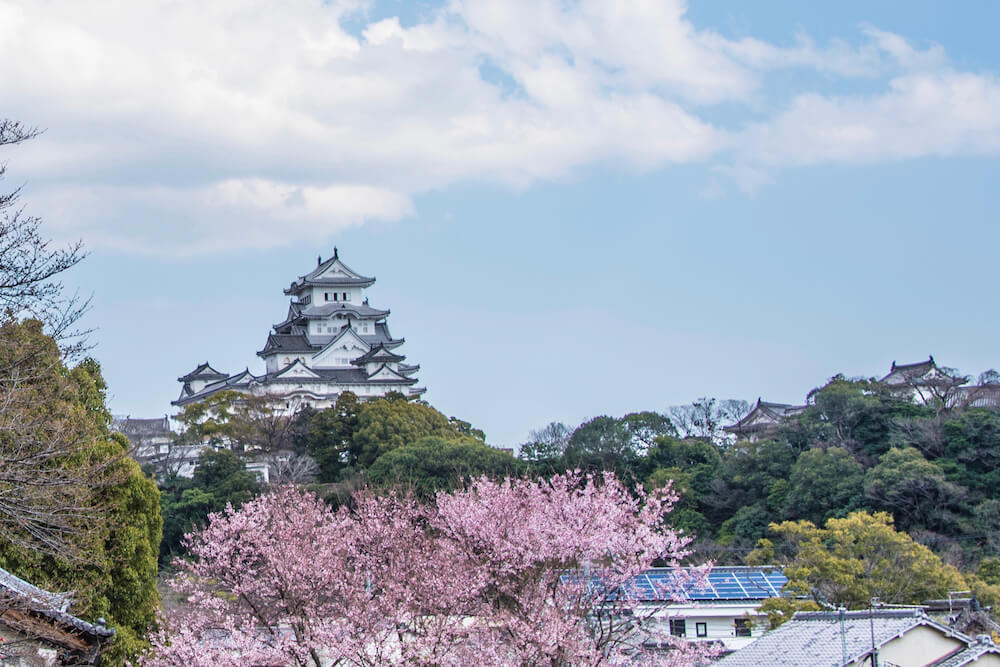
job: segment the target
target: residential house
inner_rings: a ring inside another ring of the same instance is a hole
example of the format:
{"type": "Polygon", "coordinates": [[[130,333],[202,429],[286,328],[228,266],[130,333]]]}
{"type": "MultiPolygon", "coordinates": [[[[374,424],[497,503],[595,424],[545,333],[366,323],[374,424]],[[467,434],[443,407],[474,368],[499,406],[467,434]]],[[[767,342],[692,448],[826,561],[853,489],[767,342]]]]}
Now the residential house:
{"type": "Polygon", "coordinates": [[[814,667],[859,667],[863,665],[878,665],[882,667],[956,667],[967,665],[1000,667],[1000,649],[986,636],[974,638],[959,632],[931,618],[920,609],[878,609],[860,611],[798,612],[788,622],[766,633],[754,642],[714,662],[718,667],[757,667],[763,665],[790,665],[814,667]]]}

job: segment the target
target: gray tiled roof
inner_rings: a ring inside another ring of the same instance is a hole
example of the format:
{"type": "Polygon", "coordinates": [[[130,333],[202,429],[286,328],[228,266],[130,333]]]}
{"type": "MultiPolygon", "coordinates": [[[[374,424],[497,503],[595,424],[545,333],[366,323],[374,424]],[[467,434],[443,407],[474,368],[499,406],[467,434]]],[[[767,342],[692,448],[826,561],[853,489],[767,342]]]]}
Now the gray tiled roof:
{"type": "Polygon", "coordinates": [[[880,647],[914,627],[921,625],[931,626],[964,642],[970,642],[969,638],[934,621],[918,610],[882,610],[868,611],[845,612],[843,625],[846,644],[847,663],[843,659],[840,616],[838,612],[797,612],[792,619],[776,629],[766,633],[752,643],[714,663],[724,667],[756,667],[760,665],[808,665],[812,667],[841,667],[869,654],[872,647],[872,635],[876,646],[880,647]]]}
{"type": "Polygon", "coordinates": [[[45,616],[59,623],[70,626],[80,631],[98,638],[107,638],[115,635],[115,630],[89,623],[70,614],[66,611],[71,603],[71,596],[67,593],[51,593],[29,583],[0,567],[0,591],[20,601],[28,610],[45,616]]]}
{"type": "Polygon", "coordinates": [[[791,416],[801,413],[806,406],[769,402],[764,402],[759,397],[757,402],[752,410],[735,424],[724,427],[725,431],[738,433],[768,428],[770,424],[748,423],[756,418],[761,413],[769,419],[771,424],[776,424],[791,416]]]}
{"type": "Polygon", "coordinates": [[[975,644],[965,647],[938,661],[930,663],[928,667],[963,667],[966,665],[972,664],[984,655],[989,654],[1000,656],[1000,648],[993,644],[987,635],[977,639],[975,644]]]}
{"type": "Polygon", "coordinates": [[[296,294],[306,287],[311,286],[329,286],[333,287],[350,286],[368,287],[375,282],[375,278],[361,275],[351,269],[339,260],[338,252],[335,247],[334,256],[324,261],[320,260],[315,269],[292,283],[283,293],[290,295],[296,294]],[[322,278],[318,277],[335,264],[339,264],[340,269],[347,275],[341,278],[322,278]]]}
{"type": "Polygon", "coordinates": [[[376,361],[401,361],[405,359],[405,356],[395,354],[387,349],[382,343],[371,348],[367,353],[350,362],[354,365],[364,365],[369,362],[376,361]]]}
{"type": "Polygon", "coordinates": [[[221,379],[228,376],[212,368],[207,361],[197,366],[192,372],[178,378],[178,382],[187,382],[194,379],[210,380],[213,379],[221,379]]]}
{"type": "Polygon", "coordinates": [[[302,310],[302,316],[309,318],[327,317],[337,313],[352,313],[362,318],[372,318],[385,317],[390,314],[390,310],[382,310],[374,308],[366,304],[354,304],[346,302],[329,302],[319,305],[312,305],[307,307],[302,310]]]}
{"type": "Polygon", "coordinates": [[[172,435],[167,417],[148,419],[138,419],[127,417],[122,418],[115,418],[112,425],[115,430],[127,436],[168,436],[172,435]]]}
{"type": "Polygon", "coordinates": [[[265,385],[275,382],[288,383],[301,383],[305,384],[314,383],[361,384],[414,384],[418,380],[409,378],[382,380],[370,380],[368,374],[363,368],[333,368],[323,369],[311,368],[309,369],[319,377],[314,378],[306,377],[299,377],[283,378],[277,377],[281,372],[266,374],[258,379],[265,385]]]}
{"type": "Polygon", "coordinates": [[[306,336],[301,334],[274,334],[269,334],[266,344],[263,349],[257,352],[258,355],[273,352],[312,352],[319,348],[311,344],[306,336]]]}

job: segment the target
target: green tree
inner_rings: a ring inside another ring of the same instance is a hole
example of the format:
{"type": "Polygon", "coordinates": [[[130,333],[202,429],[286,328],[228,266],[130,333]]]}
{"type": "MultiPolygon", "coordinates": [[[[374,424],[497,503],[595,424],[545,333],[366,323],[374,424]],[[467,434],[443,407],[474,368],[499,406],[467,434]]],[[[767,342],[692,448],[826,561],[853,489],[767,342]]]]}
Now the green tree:
{"type": "Polygon", "coordinates": [[[455,438],[461,435],[445,416],[430,406],[389,397],[368,402],[363,405],[358,418],[358,424],[347,460],[355,460],[362,466],[366,468],[382,455],[394,449],[414,443],[421,438],[431,436],[446,438],[455,438]]]}
{"type": "Polygon", "coordinates": [[[246,470],[244,462],[232,451],[206,449],[201,452],[192,479],[175,478],[161,490],[161,510],[163,518],[163,538],[158,550],[160,563],[166,567],[174,557],[184,554],[182,539],[184,535],[205,524],[208,514],[222,510],[229,504],[238,507],[259,492],[259,484],[255,475],[246,470]]]}
{"type": "Polygon", "coordinates": [[[580,425],[570,436],[564,452],[564,461],[568,468],[615,471],[622,479],[633,479],[642,472],[636,468],[658,437],[675,435],[676,431],[668,417],[649,411],[629,414],[619,419],[603,416],[596,417],[580,425]]]}
{"type": "Polygon", "coordinates": [[[993,410],[971,409],[943,423],[942,428],[945,449],[939,462],[949,479],[967,488],[980,498],[995,497],[996,489],[1000,487],[1000,414],[993,410]]]}
{"type": "Polygon", "coordinates": [[[428,436],[408,445],[391,450],[380,456],[368,470],[368,478],[371,483],[379,487],[397,486],[412,489],[419,495],[427,497],[439,491],[453,490],[462,486],[464,480],[485,475],[495,478],[517,475],[521,463],[510,454],[488,446],[474,438],[451,440],[435,436],[428,436]]]}
{"type": "Polygon", "coordinates": [[[562,422],[551,422],[541,429],[530,431],[529,436],[529,441],[520,445],[518,454],[521,459],[543,465],[552,466],[563,456],[573,430],[562,422]]]}
{"type": "Polygon", "coordinates": [[[343,469],[357,465],[357,450],[353,446],[355,433],[358,429],[361,403],[353,392],[342,392],[333,407],[313,413],[306,430],[306,450],[316,461],[320,469],[319,481],[326,483],[337,482],[343,469]]]}
{"type": "Polygon", "coordinates": [[[844,447],[831,447],[825,450],[816,448],[805,451],[800,455],[790,471],[788,488],[784,498],[782,515],[787,518],[803,519],[818,523],[835,516],[843,516],[854,510],[860,509],[864,472],[863,468],[844,447]]]}
{"type": "Polygon", "coordinates": [[[908,534],[894,530],[892,516],[887,513],[854,512],[845,518],[834,518],[827,521],[823,529],[807,521],[786,522],[771,525],[770,530],[785,541],[777,550],[788,554],[784,570],[788,580],[787,589],[791,592],[855,609],[867,607],[872,597],[889,604],[916,604],[928,599],[945,597],[949,590],[964,590],[967,584],[956,568],[945,564],[926,547],[913,541],[908,534]]]}
{"type": "MultiPolygon", "coordinates": [[[[17,350],[30,356],[33,374],[23,379],[18,393],[39,411],[34,418],[25,413],[18,434],[26,440],[50,442],[53,429],[74,446],[61,448],[58,456],[44,458],[47,469],[39,471],[41,480],[53,472],[71,490],[59,502],[71,497],[76,504],[70,510],[86,520],[86,525],[61,524],[66,531],[60,537],[65,549],[37,548],[31,538],[19,540],[15,531],[0,532],[0,566],[46,589],[76,591],[73,613],[90,620],[103,616],[118,633],[107,660],[114,665],[146,645],[140,640],[154,621],[158,598],[155,586],[157,572],[155,555],[159,545],[162,524],[157,487],[127,455],[128,440],[109,431],[110,415],[105,406],[106,387],[98,363],[88,358],[70,370],[59,359],[58,348],[53,340],[43,334],[36,320],[19,324],[11,322],[3,326],[1,349],[9,353],[17,350]],[[78,477],[81,470],[89,471],[85,478],[78,477]],[[43,397],[44,404],[34,404],[43,397]]],[[[16,488],[7,488],[7,496],[18,493],[16,488]]]]}
{"type": "Polygon", "coordinates": [[[964,496],[964,490],[946,480],[943,471],[935,464],[926,460],[915,447],[890,449],[880,457],[879,463],[866,474],[864,485],[865,496],[878,508],[890,511],[896,516],[901,526],[908,529],[916,527],[939,528],[955,524],[954,516],[948,512],[949,508],[957,506],[964,496]]]}
{"type": "Polygon", "coordinates": [[[791,442],[798,442],[805,448],[815,446],[842,446],[858,458],[875,459],[888,449],[895,420],[932,415],[932,411],[892,394],[876,382],[864,380],[849,380],[838,374],[826,386],[809,393],[810,404],[788,428],[785,435],[791,442]]]}
{"type": "MultiPolygon", "coordinates": [[[[713,525],[721,528],[721,524],[741,510],[750,506],[757,506],[759,515],[767,514],[763,526],[778,518],[784,499],[783,493],[787,491],[787,480],[798,453],[788,443],[775,440],[763,440],[755,442],[741,441],[724,451],[716,477],[710,483],[710,490],[702,498],[705,513],[713,525]]],[[[754,540],[765,533],[754,534],[754,540]]],[[[749,537],[752,533],[739,532],[749,537]]],[[[748,518],[745,510],[743,519],[748,518]]]]}

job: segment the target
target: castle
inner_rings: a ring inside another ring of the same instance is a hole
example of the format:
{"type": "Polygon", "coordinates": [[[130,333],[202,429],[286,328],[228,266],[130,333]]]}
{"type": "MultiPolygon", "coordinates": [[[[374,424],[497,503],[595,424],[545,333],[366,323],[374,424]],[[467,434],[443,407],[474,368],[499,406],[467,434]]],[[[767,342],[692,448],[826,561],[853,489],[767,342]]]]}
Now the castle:
{"type": "Polygon", "coordinates": [[[343,264],[335,247],[333,256],[324,261],[318,256],[316,268],[294,281],[284,291],[291,299],[286,319],[274,326],[263,348],[256,354],[265,361],[265,374],[256,376],[247,369],[232,375],[217,371],[207,361],[177,380],[182,383],[181,395],[172,404],[180,407],[228,390],[269,397],[278,408],[289,413],[306,406],[319,409],[332,406],[342,392],[351,391],[361,399],[381,397],[393,391],[415,399],[427,390],[417,386],[416,373],[420,366],[405,363],[405,357],[396,352],[405,341],[391,337],[386,320],[390,312],[372,307],[363,292],[375,282],[375,278],[361,275],[343,264]]]}

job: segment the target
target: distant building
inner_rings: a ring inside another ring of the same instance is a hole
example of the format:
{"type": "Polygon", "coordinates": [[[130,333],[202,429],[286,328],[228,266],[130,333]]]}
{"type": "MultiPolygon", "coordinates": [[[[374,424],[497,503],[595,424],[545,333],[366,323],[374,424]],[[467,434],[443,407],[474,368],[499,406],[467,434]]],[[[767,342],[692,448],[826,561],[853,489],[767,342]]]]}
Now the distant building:
{"type": "Polygon", "coordinates": [[[115,631],[104,626],[102,618],[94,625],[67,612],[73,600],[69,593],[52,593],[39,588],[0,568],[0,664],[11,667],[47,667],[57,665],[90,665],[98,663],[101,653],[114,638],[115,631]]]}
{"type": "Polygon", "coordinates": [[[801,413],[807,406],[766,402],[765,403],[760,397],[750,412],[735,424],[724,427],[725,431],[734,435],[739,439],[755,441],[768,436],[787,418],[801,413]]]}
{"type": "Polygon", "coordinates": [[[816,667],[857,667],[874,664],[899,667],[961,667],[965,665],[1000,667],[1000,650],[986,635],[972,638],[932,619],[919,609],[877,609],[873,611],[821,612],[798,612],[787,622],[776,629],[768,632],[751,644],[717,661],[718,667],[758,667],[764,665],[790,665],[816,667]]]}
{"type": "Polygon", "coordinates": [[[111,429],[126,436],[131,444],[133,457],[140,461],[149,460],[168,453],[175,436],[171,429],[168,417],[148,419],[136,419],[129,416],[114,416],[111,429]]]}
{"type": "Polygon", "coordinates": [[[405,357],[397,352],[405,340],[391,337],[387,323],[389,311],[371,307],[363,292],[375,282],[375,278],[361,275],[343,264],[335,247],[333,256],[325,261],[318,257],[316,268],[291,283],[283,292],[292,297],[285,320],[274,325],[263,348],[257,353],[265,362],[265,374],[255,376],[247,369],[232,375],[217,371],[207,361],[177,380],[183,384],[180,396],[173,404],[180,406],[203,400],[221,391],[230,390],[272,398],[281,409],[292,412],[301,406],[323,408],[331,406],[342,392],[351,391],[362,399],[377,398],[394,391],[409,397],[420,397],[427,389],[417,386],[416,373],[420,366],[405,363],[405,357]]]}
{"type": "MultiPolygon", "coordinates": [[[[971,385],[968,377],[960,375],[952,369],[939,367],[930,355],[927,360],[908,364],[899,364],[892,362],[889,372],[877,381],[895,395],[920,405],[948,408],[977,408],[1000,409],[1000,375],[990,372],[994,379],[980,380],[980,384],[971,385]]],[[[751,411],[736,423],[724,427],[724,431],[742,439],[755,441],[768,437],[785,421],[803,412],[809,406],[767,402],[759,399],[751,411]]]]}

